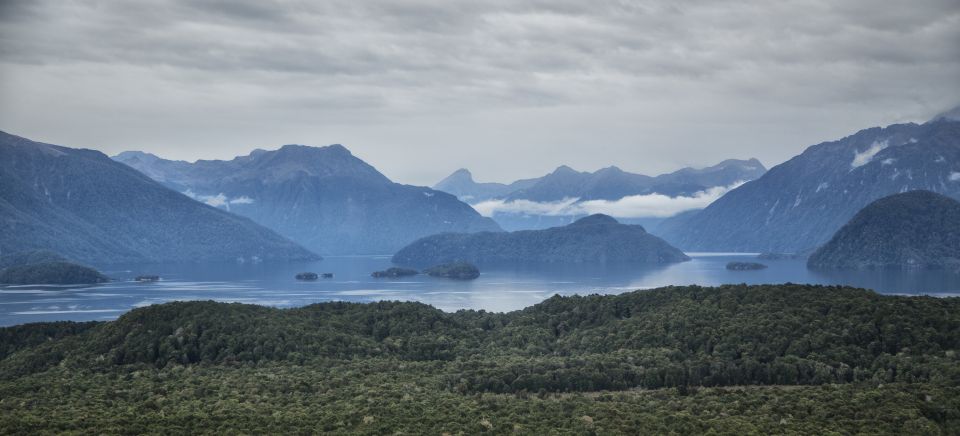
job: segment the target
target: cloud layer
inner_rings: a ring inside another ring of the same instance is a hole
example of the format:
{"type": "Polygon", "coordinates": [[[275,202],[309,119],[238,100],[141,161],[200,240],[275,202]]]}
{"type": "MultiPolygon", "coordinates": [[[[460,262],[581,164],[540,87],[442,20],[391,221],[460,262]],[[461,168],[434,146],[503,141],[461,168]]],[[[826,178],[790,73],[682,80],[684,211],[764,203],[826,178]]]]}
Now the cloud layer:
{"type": "Polygon", "coordinates": [[[717,2],[540,0],[465,2],[433,0],[397,1],[202,0],[124,1],[7,0],[0,4],[0,129],[46,141],[101,149],[110,153],[139,148],[173,159],[226,158],[287,143],[327,144],[341,142],[399,181],[431,184],[457,167],[468,166],[483,179],[507,181],[565,164],[591,169],[614,164],[636,172],[653,173],[735,157],[759,156],[766,164],[776,163],[821,140],[835,138],[869,125],[926,118],[960,101],[960,5],[954,0],[921,0],[880,5],[871,0],[816,0],[717,2]]]}
{"type": "Polygon", "coordinates": [[[696,193],[692,196],[682,196],[672,197],[660,194],[652,194],[627,196],[617,200],[592,200],[580,202],[575,197],[553,202],[537,202],[526,200],[505,201],[501,200],[489,200],[472,205],[480,214],[489,217],[499,214],[511,214],[561,216],[579,216],[600,213],[619,218],[665,218],[690,210],[703,209],[729,191],[741,185],[742,182],[726,187],[714,187],[696,193]]]}
{"type": "Polygon", "coordinates": [[[189,189],[182,193],[196,200],[211,206],[223,208],[230,211],[230,205],[243,204],[250,204],[254,203],[254,200],[246,196],[242,196],[234,198],[227,197],[224,193],[219,193],[216,195],[208,195],[198,194],[189,189]]]}

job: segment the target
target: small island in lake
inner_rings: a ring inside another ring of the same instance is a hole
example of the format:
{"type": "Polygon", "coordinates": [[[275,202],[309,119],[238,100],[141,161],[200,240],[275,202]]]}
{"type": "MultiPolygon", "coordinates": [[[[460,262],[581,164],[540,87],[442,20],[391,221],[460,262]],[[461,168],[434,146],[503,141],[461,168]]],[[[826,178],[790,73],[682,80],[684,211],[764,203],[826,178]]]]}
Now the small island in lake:
{"type": "Polygon", "coordinates": [[[320,276],[316,273],[312,272],[304,272],[296,274],[295,278],[298,280],[310,281],[317,280],[320,276]]]}
{"type": "Polygon", "coordinates": [[[372,277],[379,278],[397,278],[417,275],[420,273],[416,270],[407,268],[392,267],[382,271],[376,271],[370,274],[372,277]]]}
{"type": "Polygon", "coordinates": [[[759,270],[767,268],[767,266],[763,264],[754,262],[729,262],[726,266],[726,270],[737,271],[742,271],[759,270]]]}
{"type": "Polygon", "coordinates": [[[472,280],[478,278],[480,274],[479,269],[474,265],[467,262],[454,262],[435,266],[425,269],[424,273],[433,277],[439,277],[463,280],[472,280]]]}

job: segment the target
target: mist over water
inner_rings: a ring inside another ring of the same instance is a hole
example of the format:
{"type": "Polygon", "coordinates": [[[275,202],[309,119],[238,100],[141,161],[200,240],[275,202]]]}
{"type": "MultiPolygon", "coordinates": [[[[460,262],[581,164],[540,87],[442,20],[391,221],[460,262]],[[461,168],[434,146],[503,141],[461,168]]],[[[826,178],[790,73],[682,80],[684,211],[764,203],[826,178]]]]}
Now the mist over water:
{"type": "Polygon", "coordinates": [[[134,308],[180,300],[208,300],[254,304],[288,308],[330,301],[368,302],[382,300],[418,301],[448,311],[471,309],[503,312],[515,310],[536,304],[555,294],[565,295],[612,294],[671,285],[699,285],[710,286],[731,283],[796,283],[839,284],[868,288],[887,294],[960,296],[960,275],[939,271],[907,272],[891,271],[821,272],[808,270],[802,260],[760,261],[770,267],[757,271],[729,271],[724,268],[729,261],[754,259],[751,255],[723,253],[691,253],[692,261],[664,266],[642,267],[623,265],[506,265],[482,267],[481,278],[471,281],[457,281],[420,275],[396,280],[371,278],[369,273],[391,267],[390,256],[330,257],[321,262],[301,264],[231,264],[127,265],[105,268],[103,272],[116,281],[89,287],[17,286],[0,288],[0,325],[59,320],[111,320],[134,308]],[[333,278],[308,282],[294,280],[294,274],[304,271],[335,273],[333,278]],[[139,274],[158,274],[163,280],[153,283],[137,283],[132,279],[139,274]]]}

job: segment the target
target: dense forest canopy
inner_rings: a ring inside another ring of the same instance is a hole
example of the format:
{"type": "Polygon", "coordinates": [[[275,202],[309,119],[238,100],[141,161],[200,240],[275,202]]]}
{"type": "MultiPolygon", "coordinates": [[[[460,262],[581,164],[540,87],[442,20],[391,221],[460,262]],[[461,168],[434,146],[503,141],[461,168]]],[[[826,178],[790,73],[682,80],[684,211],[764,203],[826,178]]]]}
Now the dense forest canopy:
{"type": "Polygon", "coordinates": [[[165,413],[185,419],[186,404],[213,402],[200,408],[208,413],[241,413],[233,401],[250,401],[250,413],[279,413],[281,425],[217,421],[218,428],[283,430],[293,415],[331,431],[372,431],[403,427],[412,432],[445,429],[488,430],[486,424],[464,423],[440,409],[451,407],[481,407],[494,430],[523,408],[539,407],[528,419],[557,419],[568,408],[594,414],[607,415],[606,429],[631,428],[627,416],[612,416],[600,399],[631,409],[650,407],[671,415],[703,407],[739,417],[740,423],[722,419],[712,424],[689,418],[665,421],[646,415],[646,424],[672,430],[775,425],[758,411],[762,398],[803,409],[791,412],[822,420],[831,411],[822,404],[796,405],[810,401],[837,402],[849,394],[868,395],[846,406],[850,413],[870,402],[883,409],[918,400],[923,407],[873,421],[796,421],[807,428],[902,429],[908,425],[956,431],[960,418],[960,309],[960,299],[883,296],[860,289],[786,284],[773,286],[671,287],[611,296],[556,296],[524,310],[507,313],[462,310],[452,314],[412,302],[326,303],[291,309],[208,302],[178,302],[135,309],[113,322],[31,324],[0,329],[0,394],[4,399],[0,429],[56,429],[30,420],[49,408],[66,409],[59,431],[79,425],[65,417],[91,408],[81,391],[104,399],[98,421],[142,425],[143,430],[169,425],[165,413]],[[412,411],[392,410],[405,402],[361,408],[371,415],[355,416],[356,401],[389,394],[422,399],[412,411]],[[445,423],[411,421],[410,414],[430,411],[453,421],[445,423]],[[309,414],[304,407],[311,392],[321,396],[329,407],[309,414]],[[127,407],[146,410],[144,416],[105,415],[105,410],[127,407]],[[37,404],[36,409],[11,409],[10,400],[37,404]],[[723,397],[743,400],[739,406],[723,405],[723,397]],[[659,394],[631,389],[672,389],[659,394]],[[934,406],[923,399],[932,394],[939,399],[934,406]],[[886,384],[884,396],[871,399],[886,384]],[[135,393],[131,385],[154,394],[135,393]],[[599,397],[595,392],[622,392],[599,397]],[[518,399],[534,398],[539,406],[518,399]]]}

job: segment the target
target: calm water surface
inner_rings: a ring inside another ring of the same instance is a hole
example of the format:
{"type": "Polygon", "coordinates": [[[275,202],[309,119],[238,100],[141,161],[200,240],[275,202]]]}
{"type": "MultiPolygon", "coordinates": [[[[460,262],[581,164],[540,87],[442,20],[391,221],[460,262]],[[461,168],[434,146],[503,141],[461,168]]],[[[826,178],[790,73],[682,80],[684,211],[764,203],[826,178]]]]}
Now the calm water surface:
{"type": "Polygon", "coordinates": [[[350,257],[331,257],[316,263],[300,264],[128,265],[102,269],[115,282],[82,288],[39,286],[0,287],[0,325],[57,320],[111,320],[134,308],[177,300],[209,300],[290,307],[337,300],[365,302],[379,300],[402,300],[423,302],[447,311],[462,309],[484,309],[490,311],[511,311],[535,304],[555,294],[611,294],[670,285],[716,285],[728,283],[797,283],[842,284],[873,289],[881,293],[915,295],[960,296],[960,275],[943,272],[816,272],[807,270],[803,260],[760,261],[770,267],[757,271],[727,271],[724,266],[730,261],[752,260],[753,256],[738,254],[692,253],[693,261],[658,267],[604,266],[522,266],[484,267],[479,279],[465,282],[420,276],[394,280],[372,278],[369,273],[391,266],[388,256],[350,257]],[[335,278],[306,282],[297,281],[292,277],[300,271],[332,272],[335,278]],[[131,280],[138,274],[158,274],[163,280],[153,283],[136,283],[131,280]]]}

